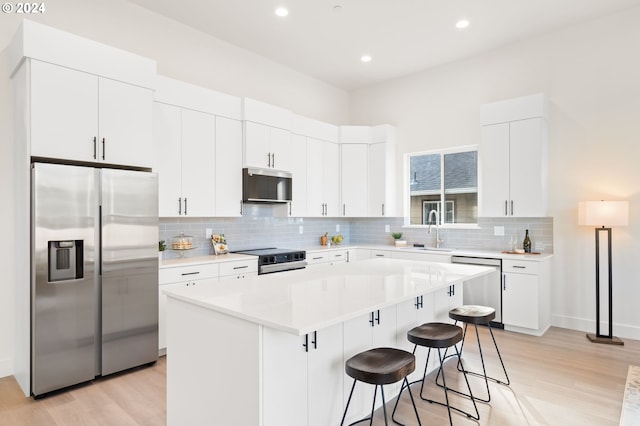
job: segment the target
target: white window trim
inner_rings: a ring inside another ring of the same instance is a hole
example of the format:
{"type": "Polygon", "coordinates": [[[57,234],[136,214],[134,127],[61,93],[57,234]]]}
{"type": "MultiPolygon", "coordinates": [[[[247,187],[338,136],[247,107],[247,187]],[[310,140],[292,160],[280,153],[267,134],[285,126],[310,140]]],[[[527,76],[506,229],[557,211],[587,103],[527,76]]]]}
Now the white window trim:
{"type": "MultiPolygon", "coordinates": [[[[413,156],[435,154],[441,154],[443,162],[444,155],[453,153],[473,151],[479,152],[479,145],[476,144],[472,145],[468,145],[431,150],[405,153],[403,160],[403,203],[404,224],[401,228],[426,228],[430,225],[415,224],[411,224],[410,209],[410,178],[409,174],[410,166],[410,158],[413,156]]],[[[441,229],[480,229],[478,223],[450,224],[443,223],[440,219],[441,229]]],[[[444,167],[441,167],[440,194],[444,194],[444,167]]],[[[478,196],[478,204],[480,200],[478,196]]]]}

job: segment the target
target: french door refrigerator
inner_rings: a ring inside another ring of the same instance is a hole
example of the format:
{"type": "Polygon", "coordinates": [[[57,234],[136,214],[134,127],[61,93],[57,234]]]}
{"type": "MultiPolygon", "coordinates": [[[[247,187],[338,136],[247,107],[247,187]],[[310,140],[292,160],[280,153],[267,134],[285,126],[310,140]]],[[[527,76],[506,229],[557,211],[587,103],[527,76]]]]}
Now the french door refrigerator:
{"type": "Polygon", "coordinates": [[[36,396],[116,372],[157,361],[158,352],[158,218],[157,175],[149,172],[42,163],[32,163],[31,221],[32,225],[31,318],[31,346],[32,394],[36,396]]]}

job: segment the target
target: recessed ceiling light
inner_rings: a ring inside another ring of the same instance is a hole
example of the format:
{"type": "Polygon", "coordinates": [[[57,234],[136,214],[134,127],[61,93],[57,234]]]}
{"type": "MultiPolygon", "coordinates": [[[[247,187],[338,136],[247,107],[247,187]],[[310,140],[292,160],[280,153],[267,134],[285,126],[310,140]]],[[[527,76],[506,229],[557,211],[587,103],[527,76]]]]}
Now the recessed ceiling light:
{"type": "Polygon", "coordinates": [[[280,7],[275,10],[275,14],[280,17],[286,17],[289,13],[288,9],[287,9],[283,7],[280,7]]]}
{"type": "Polygon", "coordinates": [[[361,57],[361,61],[367,63],[367,62],[371,62],[372,58],[370,55],[364,55],[361,57]]]}
{"type": "Polygon", "coordinates": [[[467,28],[469,25],[470,24],[468,20],[464,19],[460,19],[455,23],[456,28],[461,29],[467,28]]]}

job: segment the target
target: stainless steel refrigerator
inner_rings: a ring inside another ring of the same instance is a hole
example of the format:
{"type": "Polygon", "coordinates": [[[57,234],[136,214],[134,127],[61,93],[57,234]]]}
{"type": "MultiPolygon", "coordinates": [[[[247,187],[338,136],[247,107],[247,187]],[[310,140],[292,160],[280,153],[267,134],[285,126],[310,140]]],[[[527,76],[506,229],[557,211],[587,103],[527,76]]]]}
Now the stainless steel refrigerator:
{"type": "Polygon", "coordinates": [[[36,396],[109,374],[156,361],[158,353],[158,187],[156,174],[147,172],[42,163],[32,163],[31,220],[32,224],[31,319],[31,346],[32,394],[36,396]]]}

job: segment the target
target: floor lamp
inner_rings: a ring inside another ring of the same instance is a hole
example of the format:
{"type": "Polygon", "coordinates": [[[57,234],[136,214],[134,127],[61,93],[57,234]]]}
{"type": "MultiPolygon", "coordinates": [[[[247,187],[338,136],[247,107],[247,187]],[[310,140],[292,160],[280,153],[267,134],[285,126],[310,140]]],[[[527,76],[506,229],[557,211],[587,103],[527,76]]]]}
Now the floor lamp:
{"type": "Polygon", "coordinates": [[[628,222],[628,201],[585,201],[579,203],[579,225],[585,225],[596,226],[595,231],[595,251],[596,275],[595,279],[596,301],[596,334],[588,333],[587,337],[591,342],[598,343],[620,345],[624,345],[623,341],[613,335],[612,273],[612,250],[611,227],[616,226],[627,226],[628,222]],[[606,249],[608,278],[608,334],[602,334],[600,331],[600,251],[600,238],[603,233],[606,234],[606,241],[607,245],[606,249]]]}

